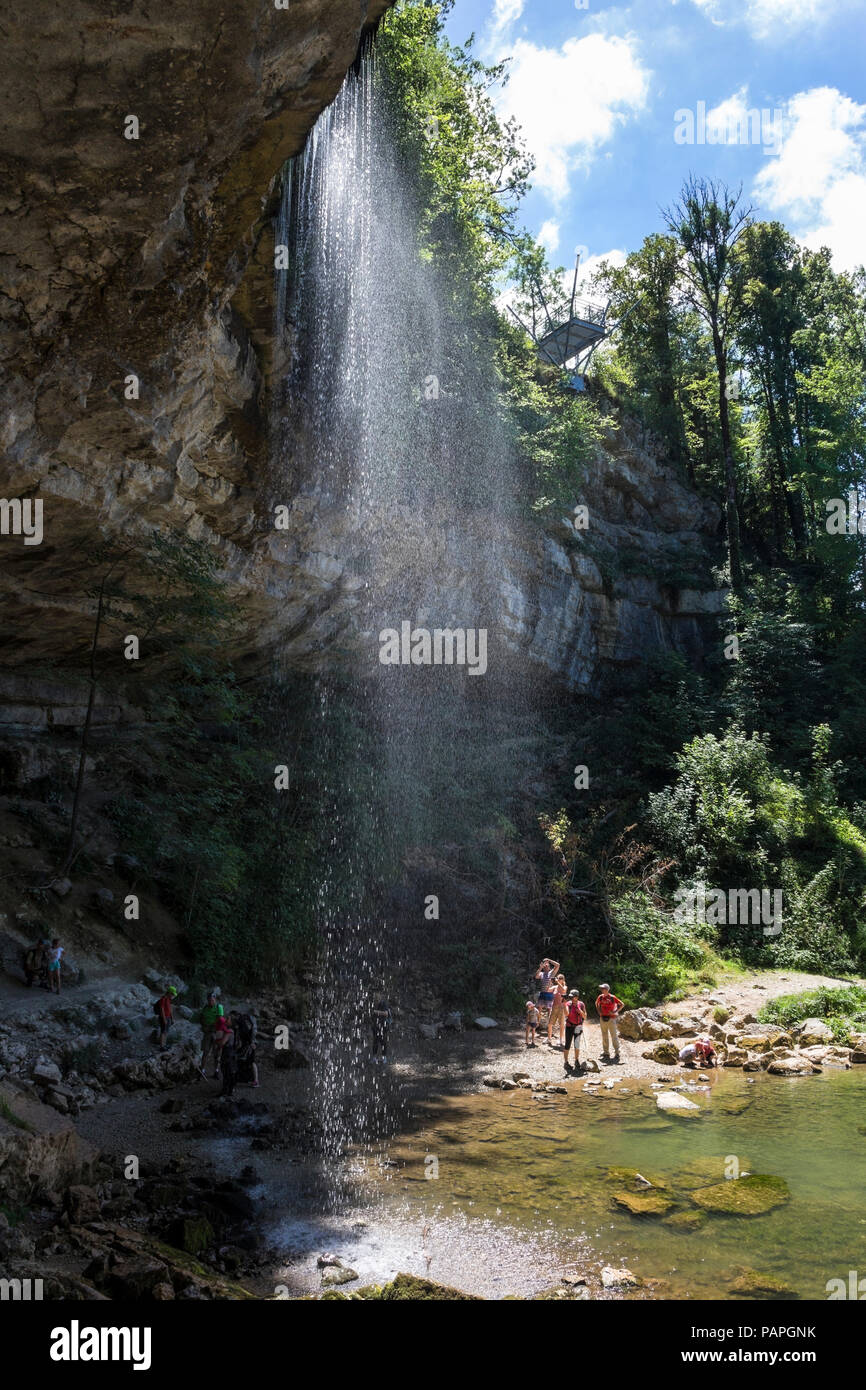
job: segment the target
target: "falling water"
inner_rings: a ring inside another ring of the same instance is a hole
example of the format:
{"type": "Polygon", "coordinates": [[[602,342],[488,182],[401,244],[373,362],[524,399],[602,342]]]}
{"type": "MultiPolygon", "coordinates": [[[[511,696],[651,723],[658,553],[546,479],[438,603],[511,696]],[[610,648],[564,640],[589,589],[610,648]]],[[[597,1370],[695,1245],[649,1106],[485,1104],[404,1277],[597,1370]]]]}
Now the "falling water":
{"type": "Polygon", "coordinates": [[[314,735],[320,818],[329,842],[314,888],[321,953],[317,968],[317,1083],[327,1154],[336,1158],[347,1144],[387,1132],[399,1118],[399,1072],[370,1061],[371,1007],[382,991],[412,1019],[405,974],[424,930],[437,931],[437,922],[424,920],[424,893],[448,897],[448,885],[431,879],[411,902],[400,900],[404,856],[433,839],[432,820],[447,825],[453,808],[473,788],[475,748],[463,729],[484,724],[487,739],[497,737],[490,690],[496,677],[499,567],[496,518],[509,498],[510,452],[498,421],[491,365],[468,340],[450,288],[419,250],[415,186],[390,132],[386,76],[369,50],[311,132],[304,151],[285,168],[277,240],[288,248],[288,271],[277,270],[278,347],[287,364],[279,406],[277,480],[282,501],[291,496],[295,513],[337,540],[346,566],[341,593],[353,597],[344,624],[331,634],[330,653],[343,652],[347,683],[333,669],[319,676],[314,735]],[[378,633],[406,622],[427,628],[486,629],[490,671],[474,677],[465,666],[382,666],[378,633]]]}

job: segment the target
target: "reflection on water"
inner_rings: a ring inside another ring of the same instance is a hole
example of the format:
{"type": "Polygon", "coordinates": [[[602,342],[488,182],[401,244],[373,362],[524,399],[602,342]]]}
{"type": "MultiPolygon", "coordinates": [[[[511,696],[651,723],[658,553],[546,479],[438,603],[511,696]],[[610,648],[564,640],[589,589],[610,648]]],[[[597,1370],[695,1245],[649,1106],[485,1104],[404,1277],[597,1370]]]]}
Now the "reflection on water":
{"type": "MultiPolygon", "coordinates": [[[[790,1080],[723,1071],[688,1093],[703,1111],[689,1120],[659,1114],[649,1082],[636,1082],[593,1098],[580,1087],[542,1100],[525,1091],[459,1097],[427,1105],[417,1127],[389,1145],[389,1166],[380,1168],[377,1184],[382,1200],[382,1224],[424,1231],[428,1250],[440,1240],[438,1278],[456,1267],[448,1255],[456,1222],[472,1255],[466,1277],[488,1259],[503,1260],[509,1286],[500,1292],[526,1293],[556,1282],[567,1265],[587,1266],[590,1245],[593,1262],[627,1266],[644,1279],[659,1280],[654,1296],[673,1298],[725,1298],[744,1269],[774,1276],[802,1298],[826,1299],[826,1281],[855,1269],[866,1272],[866,1068],[790,1080]],[[701,1216],[689,1193],[726,1178],[726,1169],[783,1177],[791,1193],[789,1202],[760,1216],[701,1216]],[[660,1217],[635,1217],[614,1206],[614,1193],[630,1186],[622,1174],[610,1176],[609,1168],[637,1169],[673,1202],[660,1217]],[[517,1243],[523,1255],[509,1259],[489,1246],[490,1230],[517,1243]]],[[[476,1285],[489,1293],[490,1270],[476,1285]]]]}

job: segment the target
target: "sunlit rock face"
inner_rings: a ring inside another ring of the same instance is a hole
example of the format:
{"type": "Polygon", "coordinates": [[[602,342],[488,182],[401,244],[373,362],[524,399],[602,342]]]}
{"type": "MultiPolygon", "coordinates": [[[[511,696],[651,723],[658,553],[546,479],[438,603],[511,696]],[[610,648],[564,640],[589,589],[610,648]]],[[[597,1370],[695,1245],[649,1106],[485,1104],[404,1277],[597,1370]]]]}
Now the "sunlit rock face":
{"type": "MultiPolygon", "coordinates": [[[[273,349],[275,176],[340,87],[363,32],[388,8],[384,0],[296,0],[285,10],[250,0],[223,7],[199,0],[177,7],[155,0],[144,15],[131,6],[38,0],[7,18],[0,128],[5,194],[2,212],[3,421],[0,498],[33,494],[44,500],[44,540],[36,547],[2,536],[3,661],[25,672],[79,658],[92,631],[92,600],[80,575],[80,553],[100,534],[137,545],[150,529],[181,529],[214,545],[242,615],[238,653],[259,660],[278,648],[289,665],[315,667],[335,658],[375,660],[377,632],[385,618],[473,622],[460,603],[471,584],[464,557],[478,551],[457,533],[503,524],[491,514],[456,515],[448,495],[422,515],[400,506],[351,513],[321,486],[288,489],[289,529],[274,531],[268,474],[273,384],[282,369],[273,349]],[[407,571],[424,577],[423,605],[404,613],[407,571]],[[365,581],[373,564],[380,579],[374,612],[365,581]],[[132,115],[138,121],[138,139],[124,138],[132,115]]],[[[680,483],[659,446],[626,424],[607,438],[585,480],[590,529],[576,533],[566,517],[542,531],[512,522],[499,535],[499,567],[488,605],[497,622],[495,659],[513,661],[575,689],[592,690],[605,663],[632,663],[658,645],[699,652],[702,616],[717,611],[720,596],[693,586],[688,574],[707,575],[718,515],[680,483]]],[[[57,698],[19,683],[0,698],[15,709],[14,725],[64,723],[80,692],[57,698]]]]}

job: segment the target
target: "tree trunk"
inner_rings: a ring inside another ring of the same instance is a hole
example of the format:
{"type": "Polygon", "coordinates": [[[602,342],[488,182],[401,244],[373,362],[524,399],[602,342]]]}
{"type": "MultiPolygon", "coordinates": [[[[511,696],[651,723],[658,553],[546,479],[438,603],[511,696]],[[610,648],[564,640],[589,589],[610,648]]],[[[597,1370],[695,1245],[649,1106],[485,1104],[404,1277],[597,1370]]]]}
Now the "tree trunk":
{"type": "Polygon", "coordinates": [[[725,492],[725,509],[731,585],[734,595],[740,595],[744,588],[736,482],[732,448],[727,387],[727,364],[725,348],[714,333],[714,346],[719,382],[719,414],[724,464],[725,492]]]}

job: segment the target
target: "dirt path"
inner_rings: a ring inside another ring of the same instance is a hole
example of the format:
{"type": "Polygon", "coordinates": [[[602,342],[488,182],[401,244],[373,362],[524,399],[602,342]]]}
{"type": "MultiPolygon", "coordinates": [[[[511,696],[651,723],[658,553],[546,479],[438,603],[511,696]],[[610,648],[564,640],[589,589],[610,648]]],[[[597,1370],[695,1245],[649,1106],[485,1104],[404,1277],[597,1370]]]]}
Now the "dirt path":
{"type": "MultiPolygon", "coordinates": [[[[516,1024],[485,1032],[471,1029],[460,1035],[451,1035],[418,1048],[418,1058],[434,1069],[430,1081],[435,1083],[436,1062],[440,1063],[444,1074],[441,1081],[457,1080],[459,1089],[480,1089],[486,1076],[507,1079],[516,1071],[524,1072],[535,1082],[559,1082],[567,1078],[560,1049],[546,1044],[546,1030],[539,1030],[535,1047],[525,1047],[523,1025],[516,1024]]],[[[731,1015],[756,1014],[771,998],[826,986],[840,988],[849,984],[866,984],[858,977],[839,978],[793,971],[768,971],[745,975],[728,975],[715,987],[663,1006],[671,1017],[699,1017],[718,1005],[727,1008],[731,1015]]],[[[660,1073],[659,1063],[642,1058],[649,1045],[646,1041],[621,1040],[620,1065],[600,1064],[604,1074],[617,1079],[657,1077],[660,1073]]],[[[601,1057],[600,1025],[592,1016],[584,1031],[582,1060],[601,1057]]],[[[398,1059],[397,1067],[409,1069],[409,1064],[398,1059]]]]}

